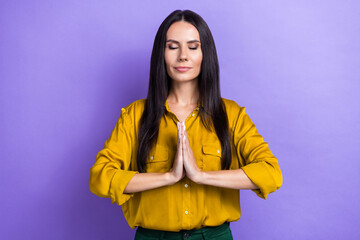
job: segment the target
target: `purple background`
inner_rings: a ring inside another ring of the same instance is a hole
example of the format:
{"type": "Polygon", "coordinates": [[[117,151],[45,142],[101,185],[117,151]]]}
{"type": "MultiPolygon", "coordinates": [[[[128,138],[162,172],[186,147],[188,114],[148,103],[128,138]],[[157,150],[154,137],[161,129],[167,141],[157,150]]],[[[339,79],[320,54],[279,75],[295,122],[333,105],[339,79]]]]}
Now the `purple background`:
{"type": "Polygon", "coordinates": [[[1,147],[0,188],[0,239],[132,239],[136,231],[128,227],[120,207],[91,193],[88,187],[89,169],[94,164],[96,155],[110,134],[123,107],[137,99],[146,97],[151,49],[157,29],[165,17],[175,9],[191,9],[203,16],[212,31],[217,47],[221,71],[221,88],[223,97],[232,99],[244,106],[273,152],[278,157],[284,180],[282,188],[264,201],[250,191],[241,191],[242,218],[230,226],[236,239],[360,239],[359,119],[360,111],[360,5],[358,1],[303,1],[205,1],[97,1],[93,0],[69,1],[1,1],[0,14],[0,113],[1,147]]]}

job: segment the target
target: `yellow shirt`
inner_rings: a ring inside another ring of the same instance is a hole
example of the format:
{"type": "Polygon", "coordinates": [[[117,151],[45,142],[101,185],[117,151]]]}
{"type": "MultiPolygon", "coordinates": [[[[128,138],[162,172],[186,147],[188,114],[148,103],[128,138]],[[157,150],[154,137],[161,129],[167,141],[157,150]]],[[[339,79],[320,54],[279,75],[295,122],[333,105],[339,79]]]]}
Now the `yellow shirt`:
{"type": "MultiPolygon", "coordinates": [[[[196,184],[186,177],[173,185],[131,194],[122,193],[127,184],[137,171],[138,126],[145,104],[145,98],[134,102],[121,110],[121,114],[113,131],[102,150],[97,154],[96,161],[90,171],[89,185],[91,192],[101,197],[111,198],[111,202],[122,206],[124,215],[131,229],[137,226],[151,229],[173,231],[196,229],[206,226],[217,226],[226,221],[237,221],[240,217],[240,207],[239,190],[196,184]]],[[[232,157],[231,169],[242,168],[246,174],[260,189],[253,191],[260,197],[266,199],[268,194],[280,188],[282,181],[282,176],[277,160],[271,152],[249,117],[245,112],[245,108],[240,106],[234,101],[223,98],[228,116],[232,157]]],[[[208,131],[202,124],[198,107],[189,115],[185,123],[190,144],[195,158],[199,167],[204,171],[221,170],[221,145],[215,132],[208,131]]],[[[147,172],[168,172],[172,166],[177,147],[177,117],[169,109],[167,100],[165,104],[166,110],[160,122],[158,139],[156,144],[149,154],[147,162],[147,172]]]]}

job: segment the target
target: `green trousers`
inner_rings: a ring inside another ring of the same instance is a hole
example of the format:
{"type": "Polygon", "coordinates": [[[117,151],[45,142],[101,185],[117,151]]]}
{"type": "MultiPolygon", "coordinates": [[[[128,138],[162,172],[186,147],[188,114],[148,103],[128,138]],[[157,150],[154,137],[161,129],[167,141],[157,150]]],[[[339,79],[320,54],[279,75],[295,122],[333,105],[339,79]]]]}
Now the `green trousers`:
{"type": "Polygon", "coordinates": [[[158,240],[162,239],[179,240],[216,240],[233,240],[232,234],[229,226],[229,222],[225,222],[225,223],[219,226],[213,227],[206,227],[196,230],[182,230],[178,232],[163,231],[147,229],[140,227],[137,228],[135,236],[135,240],[158,240]]]}

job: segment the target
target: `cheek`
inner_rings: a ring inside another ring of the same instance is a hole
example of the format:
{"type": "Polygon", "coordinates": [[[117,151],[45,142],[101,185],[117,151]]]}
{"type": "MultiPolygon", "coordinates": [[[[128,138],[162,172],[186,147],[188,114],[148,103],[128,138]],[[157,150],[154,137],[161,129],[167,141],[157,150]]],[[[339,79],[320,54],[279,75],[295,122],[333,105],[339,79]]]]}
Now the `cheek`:
{"type": "Polygon", "coordinates": [[[202,59],[202,54],[200,54],[195,58],[197,59],[194,59],[197,66],[200,67],[201,67],[202,60],[203,58],[202,59]]]}
{"type": "Polygon", "coordinates": [[[165,55],[165,63],[167,72],[169,72],[169,70],[171,69],[170,65],[171,67],[171,63],[167,57],[165,55]]]}
{"type": "Polygon", "coordinates": [[[164,61],[165,59],[166,68],[169,64],[169,58],[167,53],[166,52],[165,50],[164,61]]]}
{"type": "Polygon", "coordinates": [[[164,58],[167,69],[168,67],[169,69],[172,64],[173,66],[174,58],[174,54],[171,52],[165,51],[164,58]]]}

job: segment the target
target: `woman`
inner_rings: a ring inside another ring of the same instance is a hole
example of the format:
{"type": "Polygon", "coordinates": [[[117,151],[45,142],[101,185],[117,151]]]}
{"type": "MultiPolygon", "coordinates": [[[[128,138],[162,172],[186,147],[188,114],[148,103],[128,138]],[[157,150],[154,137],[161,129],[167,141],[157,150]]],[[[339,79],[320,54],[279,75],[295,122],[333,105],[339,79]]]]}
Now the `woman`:
{"type": "Polygon", "coordinates": [[[137,100],[121,110],[121,115],[111,135],[97,156],[96,163],[91,167],[89,185],[92,192],[101,197],[107,197],[121,206],[130,228],[137,228],[135,239],[181,239],[185,238],[198,239],[232,239],[229,222],[240,219],[239,189],[251,189],[259,196],[265,199],[268,194],[280,188],[282,181],[282,175],[277,161],[243,108],[233,101],[221,98],[219,84],[219,69],[215,45],[210,31],[204,20],[194,12],[177,10],[170,14],[162,23],[155,38],[151,60],[150,80],[147,99],[137,100]]]}

